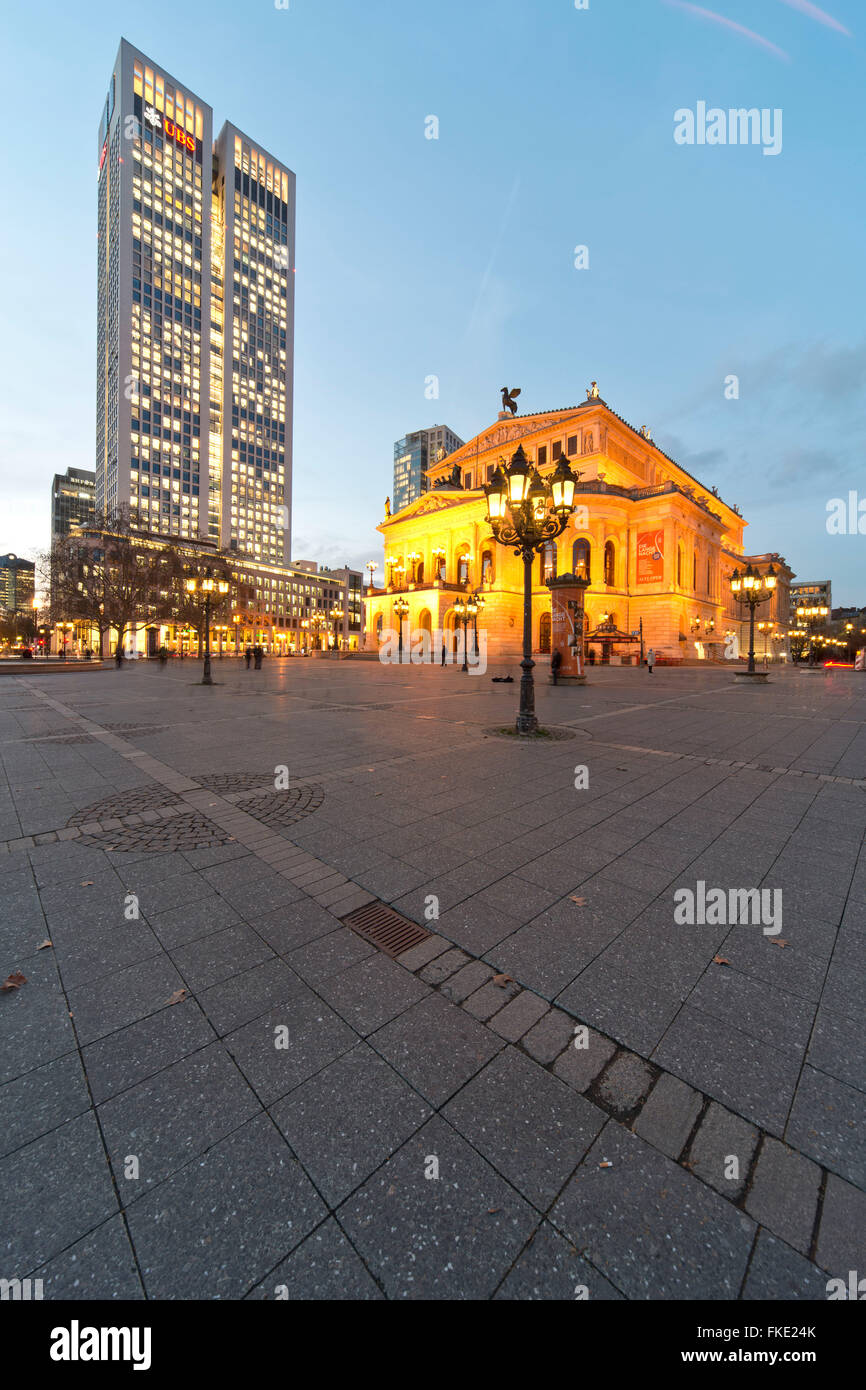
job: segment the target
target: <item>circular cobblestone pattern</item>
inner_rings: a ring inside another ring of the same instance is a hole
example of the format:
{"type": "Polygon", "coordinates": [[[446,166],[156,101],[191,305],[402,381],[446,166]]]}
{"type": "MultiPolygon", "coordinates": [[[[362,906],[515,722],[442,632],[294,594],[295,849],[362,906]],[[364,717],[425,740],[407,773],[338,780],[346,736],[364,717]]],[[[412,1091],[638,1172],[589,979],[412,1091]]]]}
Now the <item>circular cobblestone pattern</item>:
{"type": "Polygon", "coordinates": [[[273,827],[283,827],[291,825],[318,809],[322,802],[324,793],[321,788],[301,785],[286,790],[238,800],[236,806],[263,824],[273,827]]]}

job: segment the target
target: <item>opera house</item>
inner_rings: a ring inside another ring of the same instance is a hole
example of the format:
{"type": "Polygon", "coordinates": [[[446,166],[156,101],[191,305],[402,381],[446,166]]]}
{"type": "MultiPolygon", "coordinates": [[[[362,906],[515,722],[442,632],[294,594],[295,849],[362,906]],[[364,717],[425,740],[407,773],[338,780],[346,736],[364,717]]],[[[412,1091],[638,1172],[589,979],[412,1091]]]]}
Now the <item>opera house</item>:
{"type": "Polygon", "coordinates": [[[367,645],[374,650],[384,634],[399,627],[394,605],[403,610],[410,633],[445,631],[447,647],[455,643],[455,602],[474,594],[483,600],[476,622],[486,633],[488,663],[520,660],[523,628],[523,563],[513,550],[496,542],[489,524],[484,486],[520,446],[543,478],[552,474],[563,455],[578,476],[573,513],[564,534],[547,544],[535,560],[532,599],[533,653],[541,657],[551,649],[551,593],[546,581],[569,572],[585,580],[585,649],[588,662],[629,664],[640,659],[641,641],[664,663],[720,660],[748,650],[748,614],[731,597],[730,574],[750,561],[764,569],[773,561],[778,585],[768,609],[761,612],[764,647],[776,659],[788,656],[790,569],[779,554],[745,555],[744,534],[747,523],[737,507],[723,500],[715,487],[706,487],[656,445],[646,427],[634,428],[605,402],[594,382],[579,406],[520,415],[502,411],[496,422],[427,471],[429,490],[398,513],[387,514],[379,526],[385,545],[385,589],[367,590],[367,645]]]}

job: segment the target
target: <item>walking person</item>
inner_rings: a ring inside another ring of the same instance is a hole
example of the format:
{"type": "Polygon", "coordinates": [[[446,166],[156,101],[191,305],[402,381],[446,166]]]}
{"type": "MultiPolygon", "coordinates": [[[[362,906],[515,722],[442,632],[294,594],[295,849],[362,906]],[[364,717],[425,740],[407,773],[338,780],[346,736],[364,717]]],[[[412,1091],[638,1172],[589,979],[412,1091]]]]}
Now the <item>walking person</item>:
{"type": "Polygon", "coordinates": [[[249,670],[251,665],[251,661],[253,653],[251,647],[247,645],[245,652],[245,661],[246,669],[249,670]]]}
{"type": "Polygon", "coordinates": [[[554,687],[558,684],[558,678],[562,662],[562,653],[558,648],[553,654],[550,665],[554,687]]]}
{"type": "Polygon", "coordinates": [[[264,653],[262,647],[257,644],[253,650],[254,662],[254,669],[258,670],[262,669],[262,661],[264,653]]]}
{"type": "Polygon", "coordinates": [[[652,675],[656,659],[654,649],[650,648],[647,653],[646,661],[648,669],[650,675],[652,675]]]}

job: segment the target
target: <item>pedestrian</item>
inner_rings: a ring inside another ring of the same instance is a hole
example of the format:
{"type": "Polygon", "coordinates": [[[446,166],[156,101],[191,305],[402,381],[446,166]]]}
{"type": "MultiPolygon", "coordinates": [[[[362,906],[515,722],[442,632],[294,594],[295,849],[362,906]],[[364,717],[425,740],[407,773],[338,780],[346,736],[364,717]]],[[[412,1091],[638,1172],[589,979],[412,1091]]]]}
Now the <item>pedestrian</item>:
{"type": "Polygon", "coordinates": [[[653,674],[653,670],[656,659],[654,649],[650,648],[647,653],[646,659],[648,670],[650,675],[653,674]]]}
{"type": "Polygon", "coordinates": [[[122,646],[120,642],[118,642],[115,651],[115,664],[118,669],[122,666],[123,658],[122,646]]]}
{"type": "Polygon", "coordinates": [[[262,669],[262,661],[264,653],[262,648],[258,643],[253,650],[254,660],[254,668],[258,670],[262,669]]]}
{"type": "Polygon", "coordinates": [[[248,645],[245,651],[245,661],[246,669],[249,670],[250,668],[252,656],[253,655],[252,648],[248,645]]]}
{"type": "Polygon", "coordinates": [[[558,678],[562,662],[562,652],[558,649],[554,651],[551,660],[551,669],[554,687],[558,684],[558,678]]]}
{"type": "Polygon", "coordinates": [[[166,665],[168,656],[168,651],[164,644],[159,647],[158,656],[160,667],[164,669],[166,665]]]}
{"type": "Polygon", "coordinates": [[[443,635],[442,641],[441,658],[441,665],[443,668],[446,663],[446,647],[444,633],[443,635]]]}

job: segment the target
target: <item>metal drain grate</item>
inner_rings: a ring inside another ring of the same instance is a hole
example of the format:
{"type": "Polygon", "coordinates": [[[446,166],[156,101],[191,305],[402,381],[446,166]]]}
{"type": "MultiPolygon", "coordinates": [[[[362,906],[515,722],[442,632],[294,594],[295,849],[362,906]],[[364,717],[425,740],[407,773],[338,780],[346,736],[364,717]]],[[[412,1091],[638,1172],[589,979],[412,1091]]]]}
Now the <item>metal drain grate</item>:
{"type": "Polygon", "coordinates": [[[344,924],[389,956],[395,958],[412,947],[427,939],[431,934],[428,930],[404,917],[380,901],[374,901],[349,913],[341,919],[344,924]]]}

